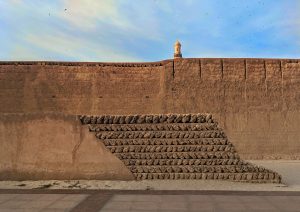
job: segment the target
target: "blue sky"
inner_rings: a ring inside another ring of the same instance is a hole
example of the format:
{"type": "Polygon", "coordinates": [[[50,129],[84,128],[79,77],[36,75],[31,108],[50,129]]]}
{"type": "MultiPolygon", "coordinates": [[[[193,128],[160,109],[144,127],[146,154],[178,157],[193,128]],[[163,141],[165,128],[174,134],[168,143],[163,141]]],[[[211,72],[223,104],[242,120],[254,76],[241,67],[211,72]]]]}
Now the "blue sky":
{"type": "Polygon", "coordinates": [[[300,58],[300,0],[0,0],[0,60],[32,60],[89,61],[157,61],[173,57],[173,44],[178,38],[182,44],[183,57],[252,57],[275,58],[300,58]]]}

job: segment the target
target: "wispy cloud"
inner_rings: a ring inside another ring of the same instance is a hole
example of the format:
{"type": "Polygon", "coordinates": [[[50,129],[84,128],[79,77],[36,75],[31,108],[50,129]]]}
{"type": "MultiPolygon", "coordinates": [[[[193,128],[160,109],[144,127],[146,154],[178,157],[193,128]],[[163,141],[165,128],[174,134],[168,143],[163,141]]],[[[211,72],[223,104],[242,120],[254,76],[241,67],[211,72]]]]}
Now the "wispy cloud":
{"type": "MultiPolygon", "coordinates": [[[[80,23],[77,25],[69,24],[69,19],[61,15],[67,12],[62,5],[58,2],[53,2],[49,4],[26,2],[18,2],[18,7],[16,8],[9,5],[5,5],[9,10],[4,16],[11,27],[11,32],[9,52],[4,58],[9,60],[12,55],[12,60],[18,59],[33,60],[41,59],[42,60],[69,60],[92,61],[139,61],[142,59],[130,51],[122,49],[120,45],[115,41],[118,35],[114,35],[108,30],[104,33],[98,31],[99,25],[98,21],[97,29],[94,32],[88,31],[84,27],[80,27],[80,23]],[[22,12],[15,18],[10,17],[11,12],[15,12],[20,10],[22,12]],[[22,23],[25,18],[26,22],[22,23]]],[[[88,22],[92,23],[90,20],[85,20],[88,22]]],[[[106,23],[112,25],[115,23],[106,23]]],[[[75,19],[71,21],[77,21],[75,19]]]]}
{"type": "Polygon", "coordinates": [[[103,0],[99,1],[89,0],[63,0],[63,9],[58,14],[63,21],[66,21],[74,27],[84,31],[93,32],[97,31],[101,34],[109,33],[113,29],[114,32],[119,32],[122,36],[135,38],[140,37],[150,40],[160,40],[162,35],[158,32],[160,31],[159,20],[155,13],[154,5],[144,2],[141,4],[134,4],[129,1],[111,0],[103,0]]]}
{"type": "Polygon", "coordinates": [[[225,5],[224,0],[163,0],[140,1],[136,0],[47,0],[43,1],[25,0],[12,0],[10,1],[0,1],[0,41],[1,47],[0,60],[26,59],[31,60],[67,60],[90,61],[149,61],[165,59],[172,57],[173,45],[176,39],[180,39],[182,43],[183,55],[189,57],[300,57],[300,1],[294,0],[254,0],[250,1],[242,0],[228,0],[225,5]]]}
{"type": "Polygon", "coordinates": [[[60,11],[59,15],[64,19],[69,22],[73,25],[83,30],[87,29],[92,30],[97,29],[97,26],[100,24],[110,23],[112,25],[119,28],[132,28],[132,24],[122,16],[120,5],[114,0],[103,0],[99,1],[89,0],[64,0],[62,4],[63,10],[60,11]]]}
{"type": "Polygon", "coordinates": [[[140,60],[139,58],[121,50],[116,51],[108,46],[102,44],[98,45],[93,42],[67,34],[63,34],[59,32],[51,33],[53,34],[46,33],[37,35],[35,34],[26,34],[24,37],[24,41],[37,48],[49,51],[54,55],[65,56],[63,57],[73,59],[78,58],[83,61],[135,61],[140,60]]]}

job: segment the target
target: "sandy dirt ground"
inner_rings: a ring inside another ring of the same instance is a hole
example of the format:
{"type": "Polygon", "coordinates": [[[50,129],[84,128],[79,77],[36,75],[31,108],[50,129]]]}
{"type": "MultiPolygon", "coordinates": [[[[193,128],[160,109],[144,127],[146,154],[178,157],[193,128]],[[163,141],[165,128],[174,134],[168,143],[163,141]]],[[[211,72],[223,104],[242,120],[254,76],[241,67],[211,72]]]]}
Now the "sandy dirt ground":
{"type": "Polygon", "coordinates": [[[300,191],[300,160],[291,160],[287,161],[281,160],[254,160],[249,162],[266,167],[275,171],[282,175],[282,184],[265,184],[247,183],[212,180],[155,180],[133,181],[114,181],[92,180],[67,180],[63,181],[59,180],[35,181],[0,181],[0,189],[110,189],[133,190],[225,190],[248,191],[300,191]]]}

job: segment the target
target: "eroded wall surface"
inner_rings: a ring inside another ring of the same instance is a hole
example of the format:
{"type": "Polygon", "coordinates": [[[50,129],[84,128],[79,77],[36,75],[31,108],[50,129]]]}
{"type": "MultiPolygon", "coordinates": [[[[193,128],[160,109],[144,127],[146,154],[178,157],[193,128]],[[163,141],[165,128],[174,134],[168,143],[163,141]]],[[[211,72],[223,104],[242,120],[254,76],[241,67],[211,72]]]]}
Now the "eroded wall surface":
{"type": "Polygon", "coordinates": [[[76,116],[57,114],[9,114],[5,115],[1,114],[0,119],[0,180],[32,180],[55,179],[67,180],[70,179],[89,179],[130,180],[134,179],[133,176],[120,160],[109,152],[101,142],[97,142],[95,136],[88,132],[88,129],[82,127],[76,116]]]}
{"type": "Polygon", "coordinates": [[[245,158],[257,159],[264,158],[278,158],[293,159],[300,158],[300,112],[300,60],[245,59],[196,59],[192,60],[183,60],[174,63],[174,71],[170,86],[167,90],[169,99],[166,101],[165,110],[180,113],[206,111],[215,115],[240,154],[245,158]]]}
{"type": "Polygon", "coordinates": [[[47,62],[1,62],[0,69],[0,98],[1,102],[0,113],[59,112],[67,114],[137,114],[180,113],[212,113],[216,118],[242,157],[246,159],[276,158],[291,159],[300,159],[300,92],[300,60],[292,59],[281,60],[277,59],[179,59],[174,61],[170,60],[153,63],[142,63],[138,64],[124,63],[69,63],[47,62]]]}
{"type": "Polygon", "coordinates": [[[0,99],[3,103],[0,109],[0,113],[17,113],[40,112],[61,112],[67,114],[131,113],[142,113],[146,111],[159,112],[161,107],[157,104],[160,100],[157,95],[160,91],[160,80],[164,67],[161,63],[154,63],[149,65],[137,64],[118,64],[84,63],[34,63],[25,62],[23,63],[5,63],[0,65],[0,99]]]}
{"type": "Polygon", "coordinates": [[[146,115],[113,116],[112,115],[92,116],[80,116],[81,123],[88,126],[90,131],[100,140],[111,153],[120,159],[133,174],[136,180],[150,180],[154,179],[169,180],[185,179],[186,180],[194,179],[227,180],[245,182],[268,183],[281,183],[281,176],[275,172],[242,160],[232,144],[228,139],[225,132],[219,127],[211,114],[158,114],[154,115],[150,114],[146,115]]]}

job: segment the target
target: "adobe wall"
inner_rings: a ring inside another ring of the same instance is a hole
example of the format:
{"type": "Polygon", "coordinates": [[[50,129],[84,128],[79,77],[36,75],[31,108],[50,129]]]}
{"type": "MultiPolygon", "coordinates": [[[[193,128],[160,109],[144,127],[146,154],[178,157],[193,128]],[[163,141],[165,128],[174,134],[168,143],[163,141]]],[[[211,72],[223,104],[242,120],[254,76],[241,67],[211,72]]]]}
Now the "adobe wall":
{"type": "Polygon", "coordinates": [[[300,153],[300,112],[300,60],[294,59],[281,60],[277,59],[180,59],[149,63],[76,63],[42,62],[0,62],[0,98],[1,102],[0,113],[57,112],[68,114],[151,114],[164,113],[201,113],[206,112],[214,114],[242,157],[246,159],[276,158],[291,159],[300,159],[300,153]]]}
{"type": "Polygon", "coordinates": [[[259,167],[246,161],[241,160],[233,145],[226,137],[225,133],[214,120],[211,114],[186,114],[119,116],[78,116],[55,113],[29,113],[27,114],[1,114],[0,119],[0,180],[34,180],[57,179],[63,180],[76,179],[121,180],[183,179],[187,180],[194,179],[227,180],[234,181],[264,183],[281,183],[281,175],[263,167],[259,167]]]}
{"type": "Polygon", "coordinates": [[[180,60],[174,63],[174,72],[167,75],[172,76],[168,81],[167,96],[163,110],[165,112],[171,111],[178,113],[195,112],[202,111],[214,114],[217,118],[232,142],[236,147],[241,156],[248,159],[270,159],[275,158],[296,159],[300,159],[300,60],[251,59],[192,59],[188,60],[180,60]]]}
{"type": "Polygon", "coordinates": [[[0,65],[0,99],[3,105],[0,109],[0,113],[56,112],[61,112],[67,114],[129,113],[142,113],[147,111],[156,112],[160,112],[160,106],[156,104],[161,101],[158,96],[160,89],[160,80],[164,67],[162,63],[138,64],[121,64],[99,63],[38,62],[8,63],[2,62],[0,65]]]}
{"type": "Polygon", "coordinates": [[[77,117],[73,115],[53,114],[8,114],[0,116],[0,180],[34,180],[57,179],[65,180],[72,179],[93,179],[130,180],[134,179],[133,176],[120,160],[111,154],[105,147],[102,142],[98,142],[94,135],[89,133],[88,128],[82,127],[77,117]]]}

